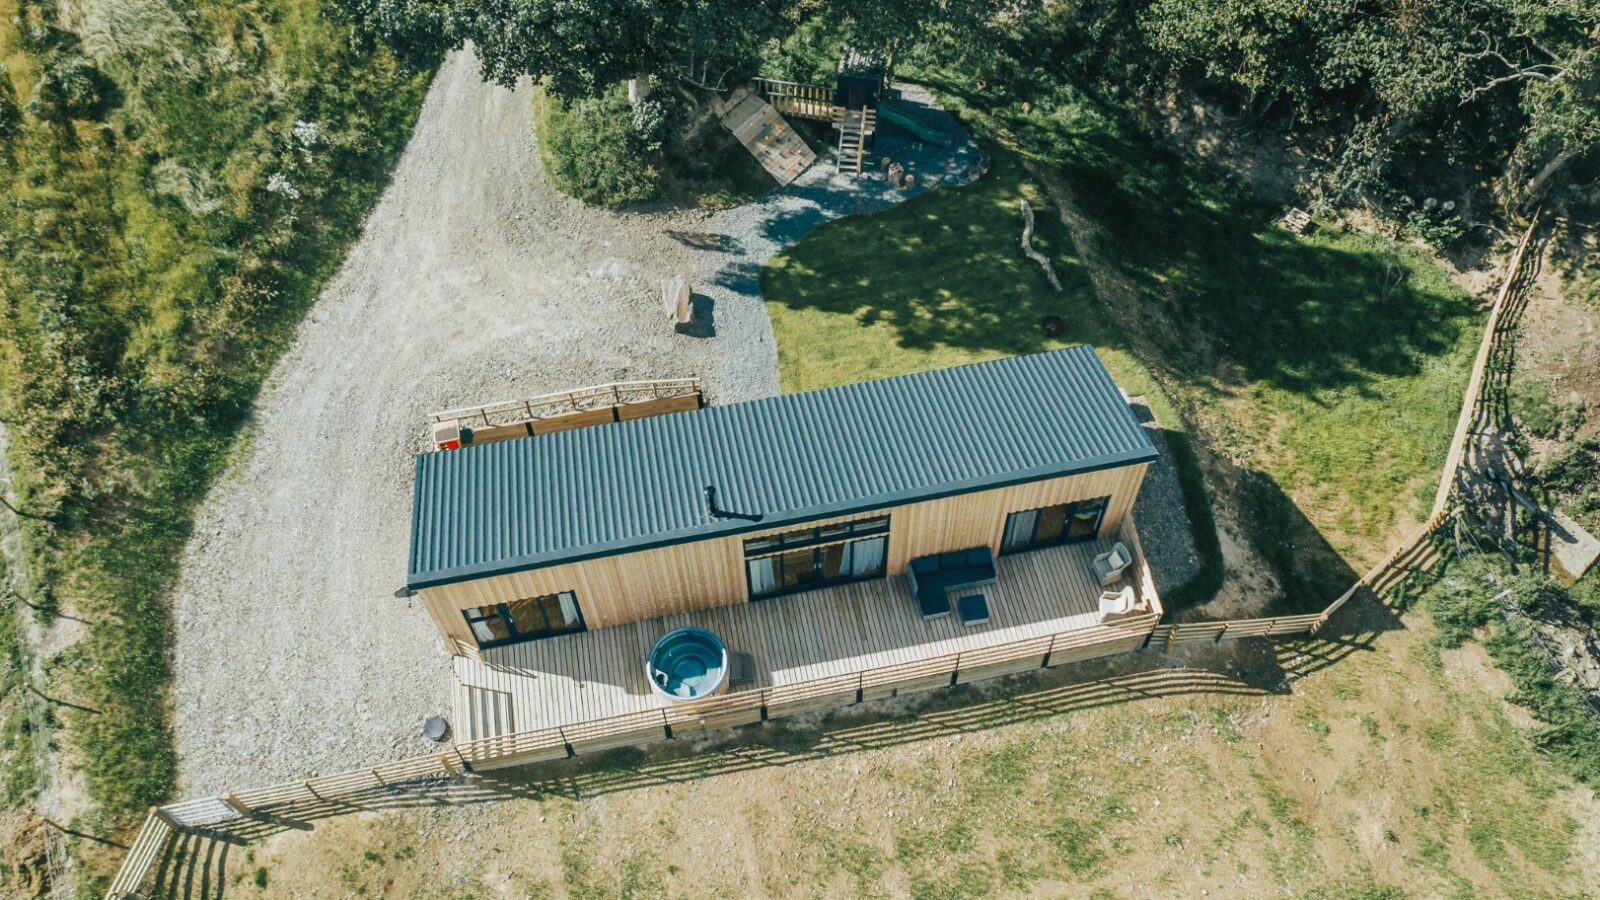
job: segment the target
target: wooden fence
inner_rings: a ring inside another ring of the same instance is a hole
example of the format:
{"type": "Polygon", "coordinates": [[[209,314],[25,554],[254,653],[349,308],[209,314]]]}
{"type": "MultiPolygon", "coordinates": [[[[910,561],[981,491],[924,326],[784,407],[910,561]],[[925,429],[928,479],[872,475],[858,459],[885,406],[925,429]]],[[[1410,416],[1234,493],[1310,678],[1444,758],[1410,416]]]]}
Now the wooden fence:
{"type": "Polygon", "coordinates": [[[766,78],[755,78],[755,84],[762,97],[782,115],[832,122],[834,117],[833,91],[827,87],[766,78]]]}
{"type": "Polygon", "coordinates": [[[699,378],[682,378],[611,383],[533,397],[436,412],[429,416],[429,424],[451,421],[486,427],[510,424],[641,402],[703,393],[699,378]]]}
{"type": "MultiPolygon", "coordinates": [[[[575,724],[482,739],[439,752],[364,769],[153,808],[107,892],[107,900],[134,898],[176,833],[294,808],[298,804],[337,802],[404,783],[564,758],[811,711],[850,705],[1148,647],[1174,648],[1251,637],[1281,637],[1316,633],[1349,601],[1366,589],[1385,597],[1415,572],[1431,569],[1440,557],[1432,535],[1449,519],[1449,503],[1479,404],[1486,362],[1498,338],[1498,320],[1538,220],[1536,216],[1509,262],[1506,278],[1492,308],[1430,518],[1320,613],[1218,622],[1158,624],[1158,613],[991,647],[804,682],[752,690],[663,709],[637,712],[575,724]]],[[[466,412],[489,418],[508,410],[528,410],[565,402],[569,413],[604,391],[654,385],[700,385],[690,378],[674,382],[634,382],[438,414],[434,421],[466,412]]],[[[1136,531],[1129,527],[1121,535],[1135,550],[1137,586],[1145,596],[1157,596],[1136,531]]]]}

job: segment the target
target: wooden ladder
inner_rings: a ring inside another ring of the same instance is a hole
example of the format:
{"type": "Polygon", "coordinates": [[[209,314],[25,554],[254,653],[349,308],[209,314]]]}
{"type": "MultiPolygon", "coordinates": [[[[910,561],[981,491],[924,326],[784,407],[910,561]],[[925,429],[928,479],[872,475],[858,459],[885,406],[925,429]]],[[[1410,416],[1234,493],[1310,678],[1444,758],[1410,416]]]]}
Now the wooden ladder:
{"type": "Polygon", "coordinates": [[[837,170],[859,176],[863,170],[865,143],[875,123],[875,117],[871,109],[845,110],[837,123],[840,132],[836,160],[837,170]]]}

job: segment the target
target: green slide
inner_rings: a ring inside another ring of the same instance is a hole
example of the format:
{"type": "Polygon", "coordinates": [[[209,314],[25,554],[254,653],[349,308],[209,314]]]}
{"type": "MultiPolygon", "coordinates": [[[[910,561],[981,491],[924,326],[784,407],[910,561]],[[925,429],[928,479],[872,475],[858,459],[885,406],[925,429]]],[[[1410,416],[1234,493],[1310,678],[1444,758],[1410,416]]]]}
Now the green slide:
{"type": "Polygon", "coordinates": [[[918,108],[900,101],[885,98],[879,101],[877,112],[880,118],[907,130],[923,141],[947,148],[953,146],[954,138],[943,129],[926,120],[918,108]]]}

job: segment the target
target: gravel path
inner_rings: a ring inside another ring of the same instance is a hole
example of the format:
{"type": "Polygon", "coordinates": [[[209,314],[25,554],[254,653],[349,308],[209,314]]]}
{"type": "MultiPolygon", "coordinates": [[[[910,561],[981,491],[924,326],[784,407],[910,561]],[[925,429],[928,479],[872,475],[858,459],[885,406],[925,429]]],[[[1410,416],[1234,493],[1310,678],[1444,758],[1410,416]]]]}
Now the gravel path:
{"type": "Polygon", "coordinates": [[[538,169],[527,88],[510,91],[482,83],[471,54],[456,54],[439,71],[393,179],[343,266],[319,299],[258,400],[253,432],[240,459],[212,492],[197,519],[176,593],[175,718],[182,795],[191,796],[348,769],[427,749],[418,736],[422,719],[449,708],[448,658],[424,610],[391,596],[405,576],[413,454],[426,448],[425,415],[434,410],[617,380],[700,375],[715,403],[775,394],[778,390],[773,335],[758,293],[760,264],[829,218],[886,207],[932,185],[970,178],[979,155],[969,143],[953,154],[882,138],[878,153],[906,161],[922,183],[912,192],[892,190],[880,179],[843,179],[823,162],[788,188],[728,213],[615,214],[589,209],[546,186],[538,169]],[[659,279],[675,273],[701,274],[696,334],[673,334],[659,308],[659,279]]]}

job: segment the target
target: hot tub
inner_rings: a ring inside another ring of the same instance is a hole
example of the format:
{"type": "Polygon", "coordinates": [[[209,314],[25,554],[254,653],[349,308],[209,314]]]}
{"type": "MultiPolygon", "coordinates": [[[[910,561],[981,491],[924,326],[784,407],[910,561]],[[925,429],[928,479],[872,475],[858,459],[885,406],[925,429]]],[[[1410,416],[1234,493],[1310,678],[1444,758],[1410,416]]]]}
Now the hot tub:
{"type": "Polygon", "coordinates": [[[646,675],[652,689],[657,695],[673,701],[691,701],[719,693],[725,685],[728,671],[728,655],[723,642],[713,633],[699,627],[683,627],[668,633],[659,639],[652,648],[646,663],[646,675]]]}

